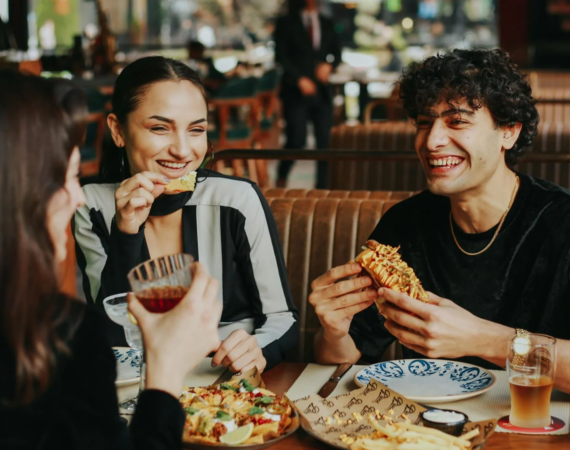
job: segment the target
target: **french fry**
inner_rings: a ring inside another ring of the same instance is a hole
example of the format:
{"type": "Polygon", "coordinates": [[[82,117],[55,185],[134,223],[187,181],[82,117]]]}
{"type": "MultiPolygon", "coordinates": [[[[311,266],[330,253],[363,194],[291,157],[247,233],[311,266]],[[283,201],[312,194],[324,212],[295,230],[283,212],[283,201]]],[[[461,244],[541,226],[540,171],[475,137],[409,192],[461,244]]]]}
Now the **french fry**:
{"type": "MultiPolygon", "coordinates": [[[[408,420],[404,422],[391,423],[385,426],[381,425],[369,415],[368,420],[376,430],[373,434],[371,439],[370,435],[358,437],[353,444],[349,444],[351,450],[467,450],[471,448],[470,439],[478,435],[479,431],[475,429],[459,437],[452,436],[435,429],[414,425],[408,420]]],[[[345,438],[343,442],[348,443],[345,438]]]]}

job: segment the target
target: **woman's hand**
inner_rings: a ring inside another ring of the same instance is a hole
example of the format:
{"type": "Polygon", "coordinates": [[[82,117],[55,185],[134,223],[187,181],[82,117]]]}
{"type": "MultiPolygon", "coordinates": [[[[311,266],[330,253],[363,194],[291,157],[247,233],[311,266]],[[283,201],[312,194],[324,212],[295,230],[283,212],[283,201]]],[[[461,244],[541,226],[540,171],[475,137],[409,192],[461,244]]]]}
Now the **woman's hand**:
{"type": "Polygon", "coordinates": [[[129,309],[138,322],[143,335],[147,365],[146,387],[150,389],[159,389],[170,393],[177,398],[180,394],[185,376],[212,352],[220,347],[218,327],[223,307],[216,297],[219,287],[218,281],[210,277],[203,266],[197,262],[191,268],[193,279],[190,288],[180,303],[170,311],[165,313],[149,313],[133,294],[129,295],[129,309]]]}
{"type": "Polygon", "coordinates": [[[155,199],[165,191],[165,187],[171,180],[159,174],[145,171],[134,175],[134,176],[123,181],[115,193],[116,211],[115,221],[119,230],[124,233],[129,234],[135,234],[139,232],[139,228],[147,219],[152,205],[155,199]]]}
{"type": "Polygon", "coordinates": [[[256,367],[262,373],[267,363],[263,355],[256,338],[248,333],[244,330],[236,330],[223,342],[215,354],[212,360],[212,365],[215,367],[221,364],[234,372],[244,372],[256,367]]]}

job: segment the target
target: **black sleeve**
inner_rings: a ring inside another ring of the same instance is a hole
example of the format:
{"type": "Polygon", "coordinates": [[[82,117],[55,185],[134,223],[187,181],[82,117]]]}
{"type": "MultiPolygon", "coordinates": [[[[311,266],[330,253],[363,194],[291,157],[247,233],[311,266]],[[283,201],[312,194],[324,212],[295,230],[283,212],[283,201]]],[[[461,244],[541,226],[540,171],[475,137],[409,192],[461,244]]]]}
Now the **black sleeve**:
{"type": "Polygon", "coordinates": [[[73,221],[72,228],[76,244],[77,261],[83,276],[83,289],[88,302],[101,307],[103,299],[110,295],[126,292],[130,290],[127,278],[128,272],[141,261],[142,250],[145,241],[144,234],[144,226],[140,228],[139,232],[133,235],[122,233],[118,228],[113,218],[109,232],[102,213],[85,205],[77,210],[73,221]]]}
{"type": "Polygon", "coordinates": [[[144,232],[144,225],[141,226],[137,234],[125,234],[119,230],[114,219],[111,224],[110,243],[107,259],[101,277],[101,285],[96,302],[100,302],[106,297],[114,294],[126,292],[131,290],[127,278],[127,274],[131,269],[141,262],[142,249],[145,241],[144,232]]]}
{"type": "MultiPolygon", "coordinates": [[[[354,316],[349,331],[350,336],[353,338],[356,346],[362,354],[362,358],[369,362],[378,362],[388,347],[395,339],[384,326],[385,319],[380,315],[377,307],[374,303],[372,306],[354,316]]],[[[400,233],[402,229],[402,220],[400,217],[398,205],[395,205],[383,216],[368,239],[373,239],[383,244],[394,246],[400,245],[400,233]]]]}
{"type": "Polygon", "coordinates": [[[266,371],[280,363],[288,352],[297,344],[299,334],[298,312],[293,302],[290,290],[284,258],[274,217],[266,200],[259,188],[254,185],[250,193],[250,197],[244,212],[243,232],[238,240],[238,251],[244,284],[248,287],[250,300],[258,318],[255,328],[255,336],[262,350],[267,363],[266,371]]]}
{"type": "Polygon", "coordinates": [[[84,450],[117,449],[180,450],[185,417],[180,404],[175,398],[164,392],[152,390],[143,392],[139,398],[139,404],[129,429],[121,422],[118,411],[118,402],[115,385],[116,369],[114,356],[101,330],[102,312],[88,307],[82,324],[78,330],[71,346],[71,356],[63,367],[59,403],[59,413],[66,433],[70,434],[70,447],[84,450]]]}

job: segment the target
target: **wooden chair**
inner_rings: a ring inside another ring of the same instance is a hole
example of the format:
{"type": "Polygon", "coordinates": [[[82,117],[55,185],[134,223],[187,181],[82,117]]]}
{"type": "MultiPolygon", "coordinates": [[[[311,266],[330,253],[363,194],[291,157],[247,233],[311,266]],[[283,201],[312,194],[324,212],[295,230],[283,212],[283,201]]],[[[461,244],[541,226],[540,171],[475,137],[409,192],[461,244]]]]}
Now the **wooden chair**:
{"type": "Polygon", "coordinates": [[[259,105],[259,134],[257,138],[262,148],[279,148],[280,122],[281,116],[279,97],[280,74],[275,70],[270,70],[263,75],[259,81],[257,88],[257,94],[259,105]]]}
{"type": "Polygon", "coordinates": [[[103,143],[106,128],[107,106],[107,98],[96,89],[89,89],[84,89],[87,95],[87,101],[89,113],[87,119],[87,130],[84,144],[80,147],[81,157],[81,174],[82,178],[87,178],[94,177],[98,175],[101,160],[103,143]]]}
{"type": "Polygon", "coordinates": [[[98,175],[102,154],[103,139],[106,127],[106,114],[103,112],[97,112],[93,113],[90,113],[87,118],[87,130],[85,142],[80,148],[81,156],[81,177],[84,178],[94,177],[98,175]]]}
{"type": "MultiPolygon", "coordinates": [[[[210,116],[213,116],[214,128],[208,130],[208,136],[210,140],[216,147],[218,152],[227,149],[251,149],[255,147],[255,139],[259,134],[258,108],[259,104],[256,91],[257,79],[253,78],[240,79],[236,78],[228,81],[217,91],[209,101],[210,116]]],[[[232,160],[231,165],[234,175],[242,177],[245,175],[245,166],[247,165],[250,179],[261,185],[258,175],[257,164],[254,160],[243,161],[239,160],[232,160]]],[[[215,163],[216,171],[226,172],[225,167],[223,163],[215,163]]]]}

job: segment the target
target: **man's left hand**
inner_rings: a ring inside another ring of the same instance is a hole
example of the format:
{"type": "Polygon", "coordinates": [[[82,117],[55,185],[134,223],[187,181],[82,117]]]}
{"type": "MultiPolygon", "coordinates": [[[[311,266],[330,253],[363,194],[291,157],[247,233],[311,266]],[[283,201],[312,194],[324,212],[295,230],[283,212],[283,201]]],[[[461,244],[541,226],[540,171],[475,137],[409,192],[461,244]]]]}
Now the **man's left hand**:
{"type": "Polygon", "coordinates": [[[318,64],[315,70],[315,76],[320,82],[324,84],[328,84],[330,75],[331,75],[333,68],[331,64],[322,62],[324,63],[322,63],[318,64]]]}
{"type": "Polygon", "coordinates": [[[221,364],[234,372],[245,372],[255,367],[262,373],[267,363],[260,348],[256,338],[245,331],[240,329],[232,332],[219,348],[216,352],[212,360],[212,365],[215,367],[221,364]]]}
{"type": "Polygon", "coordinates": [[[389,332],[399,340],[401,344],[412,350],[431,358],[457,358],[474,354],[478,342],[477,333],[482,327],[484,321],[457,305],[452,301],[429,293],[429,303],[423,303],[404,294],[385,288],[381,288],[378,295],[386,300],[380,307],[380,311],[386,318],[385,326],[389,332]]]}

